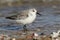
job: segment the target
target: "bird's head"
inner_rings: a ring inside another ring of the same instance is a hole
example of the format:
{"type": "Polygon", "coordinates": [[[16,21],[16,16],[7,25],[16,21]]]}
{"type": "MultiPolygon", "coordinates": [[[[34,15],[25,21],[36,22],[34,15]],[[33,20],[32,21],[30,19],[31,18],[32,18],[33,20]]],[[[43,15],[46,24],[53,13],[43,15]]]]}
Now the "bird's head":
{"type": "Polygon", "coordinates": [[[34,8],[32,9],[30,9],[29,12],[35,14],[33,13],[40,15],[42,15],[34,8]]]}

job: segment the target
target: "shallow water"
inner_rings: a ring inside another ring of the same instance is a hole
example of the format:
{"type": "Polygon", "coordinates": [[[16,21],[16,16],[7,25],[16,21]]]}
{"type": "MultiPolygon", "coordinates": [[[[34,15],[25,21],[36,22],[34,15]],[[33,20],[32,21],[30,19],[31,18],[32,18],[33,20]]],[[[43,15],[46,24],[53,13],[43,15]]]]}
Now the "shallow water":
{"type": "MultiPolygon", "coordinates": [[[[60,6],[57,6],[56,8],[51,7],[54,5],[50,6],[35,6],[37,5],[33,6],[34,7],[43,15],[41,16],[37,15],[37,17],[35,21],[31,24],[27,25],[28,27],[26,28],[32,29],[30,28],[43,27],[44,30],[49,30],[47,32],[45,31],[47,33],[49,33],[50,30],[50,32],[58,30],[60,29],[60,13],[55,11],[59,11],[60,11],[59,9],[60,9],[59,7],[60,7],[60,6]],[[51,30],[52,30],[53,31],[51,31],[51,30]]],[[[1,15],[0,20],[0,30],[21,30],[23,25],[10,25],[11,21],[10,23],[9,20],[5,19],[6,16],[9,16],[15,14],[10,12],[17,11],[19,11],[27,9],[28,8],[26,7],[31,8],[29,4],[29,7],[28,5],[24,5],[22,6],[16,7],[12,7],[0,8],[0,15],[1,13],[0,17],[1,15]]]]}

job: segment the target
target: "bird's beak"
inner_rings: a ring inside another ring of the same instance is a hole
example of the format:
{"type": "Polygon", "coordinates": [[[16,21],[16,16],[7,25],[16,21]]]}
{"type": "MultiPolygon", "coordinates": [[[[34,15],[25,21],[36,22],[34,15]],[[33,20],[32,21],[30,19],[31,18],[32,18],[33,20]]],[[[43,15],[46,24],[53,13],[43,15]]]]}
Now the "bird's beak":
{"type": "Polygon", "coordinates": [[[37,12],[37,14],[41,16],[41,14],[37,12]]]}

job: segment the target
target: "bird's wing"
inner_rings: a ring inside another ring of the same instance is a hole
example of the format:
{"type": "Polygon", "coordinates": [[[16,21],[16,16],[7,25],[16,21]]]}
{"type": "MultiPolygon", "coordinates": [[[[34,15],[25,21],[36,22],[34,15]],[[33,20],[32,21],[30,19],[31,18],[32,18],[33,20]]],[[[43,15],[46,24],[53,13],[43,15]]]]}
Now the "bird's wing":
{"type": "Polygon", "coordinates": [[[7,19],[16,20],[20,19],[24,19],[28,17],[28,11],[23,11],[19,13],[18,14],[7,17],[5,18],[7,19]]]}

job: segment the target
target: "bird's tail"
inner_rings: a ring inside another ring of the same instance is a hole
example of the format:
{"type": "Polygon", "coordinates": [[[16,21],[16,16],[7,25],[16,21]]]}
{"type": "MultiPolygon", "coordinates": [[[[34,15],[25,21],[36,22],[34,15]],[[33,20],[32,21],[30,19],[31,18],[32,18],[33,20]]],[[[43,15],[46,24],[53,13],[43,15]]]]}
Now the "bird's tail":
{"type": "Polygon", "coordinates": [[[11,19],[11,17],[6,17],[6,19],[11,19]]]}
{"type": "Polygon", "coordinates": [[[6,17],[6,19],[14,19],[11,17],[6,17]]]}

